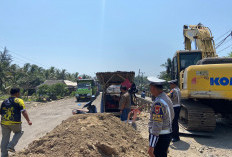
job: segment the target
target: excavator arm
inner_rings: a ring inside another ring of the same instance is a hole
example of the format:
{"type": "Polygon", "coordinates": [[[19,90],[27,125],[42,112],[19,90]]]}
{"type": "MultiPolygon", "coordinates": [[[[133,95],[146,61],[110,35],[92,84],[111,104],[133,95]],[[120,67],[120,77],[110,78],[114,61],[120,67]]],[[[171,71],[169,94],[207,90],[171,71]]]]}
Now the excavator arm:
{"type": "Polygon", "coordinates": [[[217,57],[215,48],[215,44],[213,39],[212,34],[209,28],[202,25],[203,24],[199,24],[197,25],[189,25],[191,26],[184,25],[183,31],[185,47],[185,50],[187,50],[191,51],[192,50],[191,43],[194,42],[195,42],[195,49],[202,51],[202,58],[215,57],[217,57]]]}

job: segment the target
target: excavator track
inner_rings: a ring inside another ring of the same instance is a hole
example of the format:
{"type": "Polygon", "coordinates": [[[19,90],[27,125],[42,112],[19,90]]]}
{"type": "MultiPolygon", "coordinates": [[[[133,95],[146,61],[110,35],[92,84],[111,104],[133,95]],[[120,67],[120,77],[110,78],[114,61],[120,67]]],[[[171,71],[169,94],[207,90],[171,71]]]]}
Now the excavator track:
{"type": "Polygon", "coordinates": [[[215,113],[213,109],[206,105],[205,105],[198,101],[187,100],[183,100],[182,102],[182,106],[180,114],[180,122],[183,127],[187,130],[192,131],[205,131],[210,132],[214,131],[216,126],[216,122],[215,113]]]}

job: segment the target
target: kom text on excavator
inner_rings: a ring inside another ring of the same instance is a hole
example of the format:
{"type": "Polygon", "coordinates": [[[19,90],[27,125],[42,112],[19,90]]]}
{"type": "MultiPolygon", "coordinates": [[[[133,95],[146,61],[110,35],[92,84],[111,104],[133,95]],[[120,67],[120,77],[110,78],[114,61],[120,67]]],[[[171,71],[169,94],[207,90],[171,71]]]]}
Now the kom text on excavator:
{"type": "Polygon", "coordinates": [[[185,129],[195,131],[213,131],[216,126],[216,121],[215,114],[219,114],[225,117],[228,117],[232,115],[232,58],[220,58],[217,56],[214,42],[212,34],[209,28],[201,24],[196,25],[184,26],[183,29],[185,48],[185,50],[181,50],[176,52],[173,58],[172,73],[172,79],[177,79],[181,90],[182,98],[182,107],[180,115],[181,122],[185,129]],[[192,50],[192,43],[195,43],[195,50],[192,50]]]}

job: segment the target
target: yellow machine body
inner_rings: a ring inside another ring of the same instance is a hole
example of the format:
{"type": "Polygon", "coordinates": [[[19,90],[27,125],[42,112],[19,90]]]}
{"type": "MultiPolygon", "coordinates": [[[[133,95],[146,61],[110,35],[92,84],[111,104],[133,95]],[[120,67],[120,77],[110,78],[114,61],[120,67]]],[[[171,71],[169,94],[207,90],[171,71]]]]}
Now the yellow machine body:
{"type": "Polygon", "coordinates": [[[217,99],[232,100],[232,64],[209,64],[207,65],[193,65],[186,68],[184,72],[184,76],[181,82],[182,82],[181,88],[182,88],[181,92],[183,98],[206,99],[217,99]]]}
{"type": "Polygon", "coordinates": [[[214,42],[212,34],[209,28],[202,25],[201,23],[197,25],[191,25],[189,26],[185,25],[183,31],[184,38],[185,50],[177,51],[173,58],[172,63],[172,79],[177,79],[179,84],[182,99],[181,103],[182,107],[180,113],[180,120],[182,125],[186,130],[201,131],[214,131],[216,125],[216,121],[215,114],[220,114],[227,117],[232,115],[232,58],[220,58],[217,56],[214,42]],[[192,44],[195,43],[195,50],[192,49],[192,44]]]}

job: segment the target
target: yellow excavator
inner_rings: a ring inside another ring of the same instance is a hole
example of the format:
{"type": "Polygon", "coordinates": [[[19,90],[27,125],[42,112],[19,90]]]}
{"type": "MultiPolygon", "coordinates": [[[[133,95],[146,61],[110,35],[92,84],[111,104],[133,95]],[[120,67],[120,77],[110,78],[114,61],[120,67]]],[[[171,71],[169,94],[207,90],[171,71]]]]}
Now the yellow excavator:
{"type": "Polygon", "coordinates": [[[185,128],[186,130],[197,131],[214,131],[216,126],[216,120],[215,115],[219,114],[223,116],[232,116],[232,58],[219,58],[216,53],[214,40],[211,32],[209,28],[202,25],[201,23],[197,25],[189,25],[191,26],[184,25],[183,29],[185,48],[185,50],[181,50],[176,52],[173,58],[172,71],[172,79],[177,79],[178,81],[182,96],[182,108],[180,114],[180,119],[181,123],[185,128]],[[193,43],[195,43],[195,50],[192,50],[193,43]]]}

